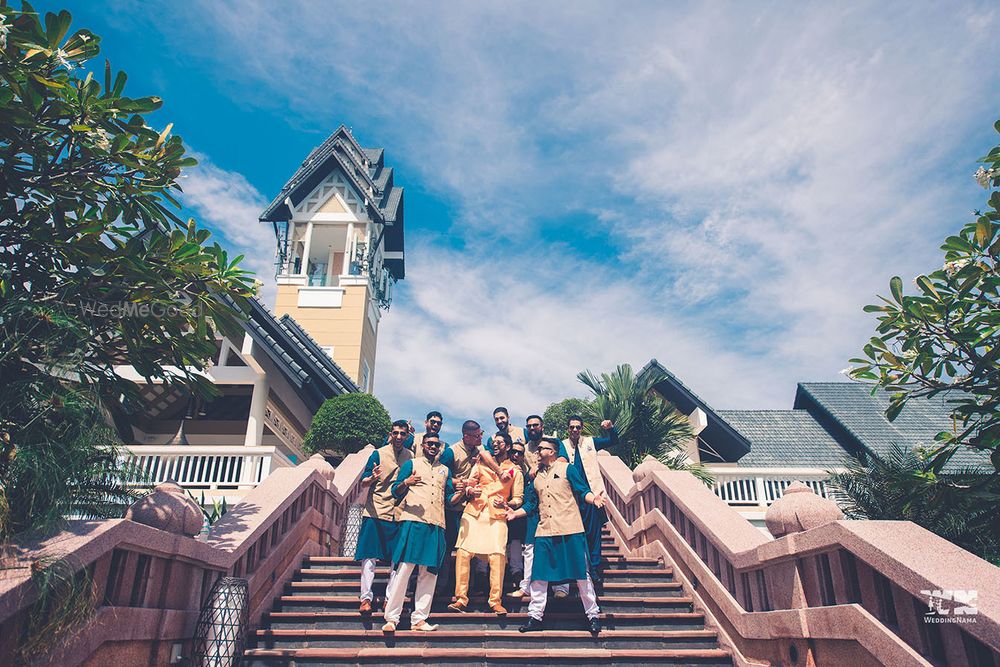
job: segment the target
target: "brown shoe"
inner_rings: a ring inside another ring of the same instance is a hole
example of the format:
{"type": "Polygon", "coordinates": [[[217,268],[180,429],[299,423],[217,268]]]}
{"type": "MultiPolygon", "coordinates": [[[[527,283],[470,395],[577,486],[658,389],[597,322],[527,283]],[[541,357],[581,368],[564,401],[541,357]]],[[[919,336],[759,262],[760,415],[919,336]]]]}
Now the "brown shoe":
{"type": "Polygon", "coordinates": [[[456,601],[448,605],[447,609],[457,612],[463,612],[463,613],[467,611],[467,605],[457,601],[456,601]]]}
{"type": "Polygon", "coordinates": [[[506,609],[500,604],[495,605],[490,608],[496,615],[500,616],[504,616],[508,613],[506,609]]]}
{"type": "Polygon", "coordinates": [[[364,615],[371,614],[372,610],[372,605],[371,601],[367,600],[361,600],[359,607],[359,613],[364,615]]]}

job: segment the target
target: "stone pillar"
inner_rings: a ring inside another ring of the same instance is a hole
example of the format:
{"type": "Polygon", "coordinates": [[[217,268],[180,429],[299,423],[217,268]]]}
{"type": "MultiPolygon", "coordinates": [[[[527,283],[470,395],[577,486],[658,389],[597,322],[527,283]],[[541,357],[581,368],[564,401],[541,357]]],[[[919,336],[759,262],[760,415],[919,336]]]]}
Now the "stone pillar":
{"type": "Polygon", "coordinates": [[[266,407],[269,390],[269,383],[266,375],[260,374],[254,383],[250,409],[245,438],[245,446],[260,446],[262,442],[266,407]]]}

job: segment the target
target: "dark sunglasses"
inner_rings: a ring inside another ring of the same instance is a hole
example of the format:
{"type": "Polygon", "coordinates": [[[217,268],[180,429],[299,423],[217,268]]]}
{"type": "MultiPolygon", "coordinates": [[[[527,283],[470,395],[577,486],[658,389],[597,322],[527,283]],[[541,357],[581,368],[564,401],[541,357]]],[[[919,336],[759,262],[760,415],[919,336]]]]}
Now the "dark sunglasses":
{"type": "Polygon", "coordinates": [[[437,425],[439,426],[443,424],[443,420],[430,420],[427,422],[431,425],[437,425]]]}

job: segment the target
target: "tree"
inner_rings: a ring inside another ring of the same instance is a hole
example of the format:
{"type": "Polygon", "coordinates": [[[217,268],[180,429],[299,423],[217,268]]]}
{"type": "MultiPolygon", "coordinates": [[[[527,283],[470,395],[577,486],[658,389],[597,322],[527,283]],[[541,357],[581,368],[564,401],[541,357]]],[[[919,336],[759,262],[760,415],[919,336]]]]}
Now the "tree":
{"type": "MultiPolygon", "coordinates": [[[[122,437],[131,437],[130,416],[142,406],[139,387],[114,373],[117,365],[131,365],[145,378],[179,386],[199,395],[211,397],[215,388],[198,374],[215,352],[215,329],[237,336],[242,308],[252,289],[250,276],[217,244],[207,245],[211,233],[175,215],[180,169],[196,164],[169,125],[159,132],[148,126],[143,115],[162,106],[157,97],[130,98],[123,95],[127,76],[105,63],[102,76],[85,71],[86,62],[98,56],[100,38],[84,28],[70,34],[71,15],[65,11],[40,17],[27,2],[21,11],[0,5],[0,269],[0,440],[0,495],[14,493],[15,461],[32,459],[72,477],[83,471],[60,468],[57,459],[78,460],[67,452],[81,442],[61,438],[66,406],[88,401],[110,415],[122,437]]],[[[38,518],[51,513],[35,504],[38,518]]]]}
{"type": "MultiPolygon", "coordinates": [[[[939,474],[958,448],[971,448],[991,457],[994,472],[1000,471],[1000,347],[997,343],[1000,332],[1000,192],[993,191],[988,201],[989,210],[974,212],[975,219],[943,242],[944,260],[942,268],[915,278],[918,295],[904,295],[901,277],[893,277],[889,283],[890,298],[880,296],[882,303],[864,307],[865,312],[879,313],[876,334],[864,347],[864,358],[851,359],[850,378],[872,382],[893,394],[886,416],[892,421],[911,398],[944,394],[953,407],[956,428],[938,435],[927,474],[939,474]]],[[[1000,187],[1000,146],[995,146],[982,161],[991,167],[980,167],[976,174],[977,181],[987,189],[1000,187]]],[[[1000,133],[1000,120],[993,126],[1000,133]]]]}
{"type": "Polygon", "coordinates": [[[688,419],[678,412],[652,389],[663,378],[654,369],[641,378],[637,377],[628,363],[619,366],[611,373],[603,373],[599,377],[588,370],[579,374],[577,378],[595,394],[584,413],[585,431],[588,435],[598,435],[600,421],[610,418],[618,431],[620,443],[615,453],[633,469],[649,454],[672,469],[688,471],[707,483],[711,483],[712,475],[701,465],[690,461],[682,447],[694,437],[688,419]]]}
{"type": "Polygon", "coordinates": [[[543,415],[543,420],[548,432],[557,432],[558,437],[564,439],[568,436],[567,421],[570,416],[577,415],[583,415],[592,411],[592,405],[584,399],[576,398],[568,398],[548,406],[543,415]]]}
{"type": "Polygon", "coordinates": [[[880,520],[907,520],[912,521],[995,564],[1000,564],[1000,523],[996,522],[995,507],[966,491],[985,479],[989,480],[982,492],[1000,496],[1000,478],[986,476],[982,469],[970,468],[945,476],[938,475],[933,469],[934,464],[918,452],[895,447],[885,458],[863,454],[845,461],[845,471],[832,473],[828,482],[846,499],[841,502],[849,518],[880,520]]]}
{"type": "Polygon", "coordinates": [[[359,451],[368,444],[381,444],[391,428],[390,416],[380,401],[375,397],[366,393],[348,393],[335,396],[325,401],[315,415],[303,443],[304,448],[311,452],[329,452],[336,458],[341,458],[349,454],[359,451]]]}

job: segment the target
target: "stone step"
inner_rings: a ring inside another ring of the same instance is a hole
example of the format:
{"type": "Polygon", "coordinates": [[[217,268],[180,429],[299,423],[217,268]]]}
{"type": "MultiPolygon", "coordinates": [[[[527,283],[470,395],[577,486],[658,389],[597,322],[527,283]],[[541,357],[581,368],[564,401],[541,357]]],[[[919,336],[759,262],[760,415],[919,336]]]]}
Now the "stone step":
{"type": "Polygon", "coordinates": [[[679,665],[732,665],[729,652],[719,649],[667,649],[659,650],[578,648],[574,649],[553,649],[539,646],[535,648],[503,649],[481,648],[330,648],[252,649],[245,652],[246,664],[252,667],[269,667],[273,665],[305,664],[316,665],[402,664],[467,665],[520,665],[535,664],[558,665],[641,665],[656,664],[679,665]]]}
{"type": "MultiPolygon", "coordinates": [[[[382,624],[381,608],[371,615],[360,616],[356,608],[349,610],[327,610],[318,612],[296,611],[270,612],[263,621],[273,629],[357,629],[378,630],[382,624]]],[[[601,616],[604,626],[609,629],[683,630],[704,628],[704,617],[702,613],[689,611],[654,610],[641,613],[617,612],[603,612],[601,616]]],[[[491,612],[473,611],[463,613],[448,611],[434,613],[431,618],[432,623],[440,623],[443,628],[479,630],[515,629],[527,620],[526,612],[513,610],[505,617],[499,617],[491,612]]],[[[581,611],[570,613],[547,609],[545,616],[546,627],[550,629],[580,630],[586,628],[586,620],[581,611]]],[[[409,628],[409,608],[404,608],[399,629],[404,630],[409,628]]]]}
{"type": "MultiPolygon", "coordinates": [[[[377,629],[340,629],[336,630],[290,629],[258,630],[256,634],[256,647],[269,649],[302,647],[315,648],[332,648],[350,646],[375,646],[408,648],[419,647],[494,648],[522,648],[527,638],[514,628],[503,630],[457,630],[439,623],[439,630],[430,633],[401,630],[388,635],[377,629]]],[[[712,630],[605,630],[596,637],[584,630],[546,630],[530,635],[530,639],[534,644],[544,643],[547,648],[604,648],[665,649],[676,648],[701,649],[717,647],[717,633],[712,630]]]]}
{"type": "MultiPolygon", "coordinates": [[[[653,568],[645,568],[619,567],[615,564],[610,564],[604,571],[604,579],[609,580],[633,581],[644,577],[653,580],[671,579],[673,575],[673,569],[667,567],[653,568]]],[[[343,567],[335,569],[325,568],[304,568],[295,575],[295,581],[350,581],[356,583],[360,581],[361,569],[343,567]]],[[[392,568],[382,567],[375,570],[375,581],[385,583],[392,568]]]]}
{"type": "MultiPolygon", "coordinates": [[[[607,578],[600,588],[601,597],[609,595],[644,596],[680,595],[682,590],[682,584],[678,582],[658,580],[652,582],[647,578],[641,581],[621,580],[607,578]]],[[[285,587],[285,595],[293,595],[315,593],[344,594],[342,595],[358,594],[359,588],[359,581],[344,580],[346,581],[297,581],[289,582],[285,587]]],[[[373,593],[378,596],[385,596],[386,581],[375,582],[373,593]]],[[[473,590],[473,594],[482,593],[482,590],[473,590]]]]}
{"type": "MultiPolygon", "coordinates": [[[[692,599],[685,595],[651,596],[600,595],[598,600],[601,608],[610,611],[627,611],[640,612],[652,609],[670,609],[680,611],[691,611],[692,599]]],[[[303,593],[279,596],[278,603],[282,611],[293,610],[318,612],[337,609],[357,609],[359,602],[356,595],[320,595],[303,593]]],[[[572,595],[564,599],[557,599],[550,593],[547,609],[554,611],[583,611],[580,599],[572,595]]],[[[435,597],[432,610],[444,611],[449,601],[446,596],[435,597]]],[[[527,602],[521,603],[505,598],[503,604],[509,609],[526,608],[527,602]]],[[[482,598],[472,598],[469,605],[482,605],[482,598]]],[[[412,603],[411,597],[407,596],[405,604],[412,603]]]]}

